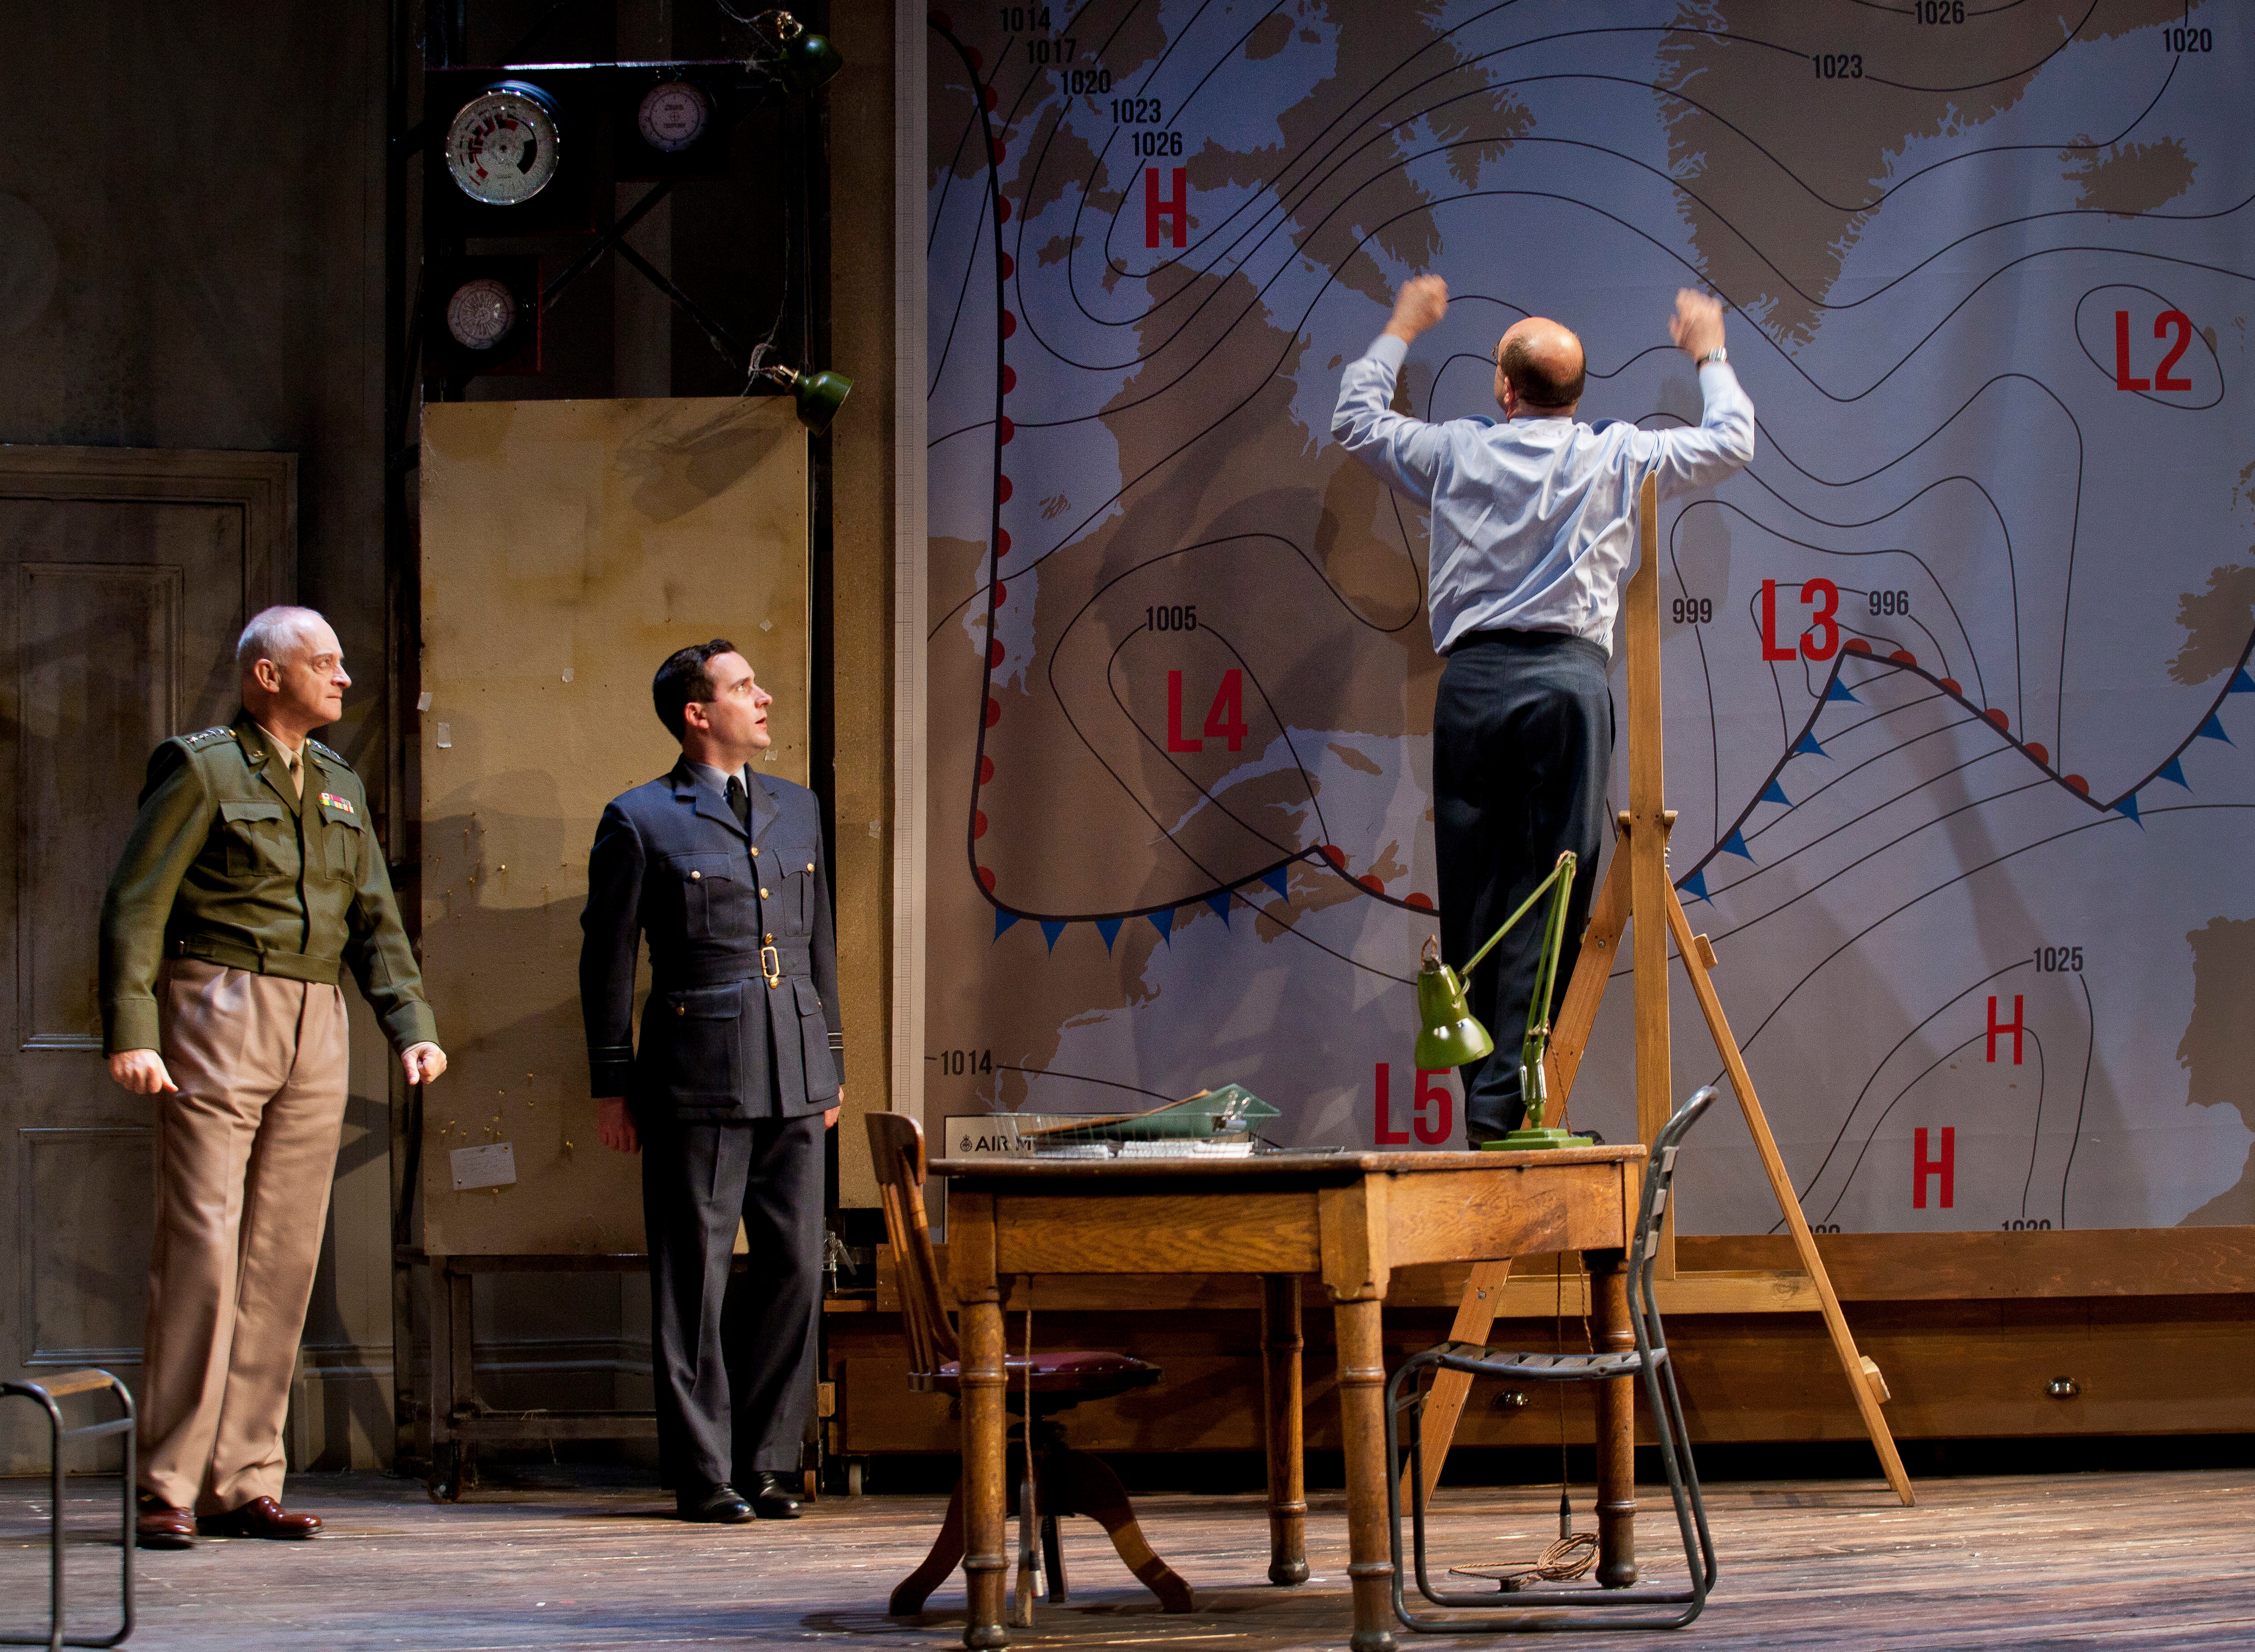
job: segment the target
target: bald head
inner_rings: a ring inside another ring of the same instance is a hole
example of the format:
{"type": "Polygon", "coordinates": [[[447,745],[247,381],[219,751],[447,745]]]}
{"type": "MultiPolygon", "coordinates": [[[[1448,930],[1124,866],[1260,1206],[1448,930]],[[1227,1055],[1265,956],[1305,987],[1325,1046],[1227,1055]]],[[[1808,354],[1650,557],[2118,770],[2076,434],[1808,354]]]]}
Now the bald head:
{"type": "Polygon", "coordinates": [[[1497,347],[1496,397],[1508,417],[1526,413],[1540,416],[1570,414],[1582,396],[1585,377],[1585,356],[1578,337],[1562,325],[1545,318],[1531,317],[1516,323],[1503,334],[1497,347]]]}

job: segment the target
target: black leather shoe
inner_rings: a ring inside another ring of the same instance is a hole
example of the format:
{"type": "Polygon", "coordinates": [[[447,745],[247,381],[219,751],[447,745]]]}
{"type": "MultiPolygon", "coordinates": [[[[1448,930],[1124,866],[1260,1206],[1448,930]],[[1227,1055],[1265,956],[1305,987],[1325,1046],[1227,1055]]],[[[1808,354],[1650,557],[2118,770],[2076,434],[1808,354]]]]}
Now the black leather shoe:
{"type": "Polygon", "coordinates": [[[742,1523],[755,1518],[752,1506],[730,1486],[725,1483],[711,1487],[700,1494],[683,1493],[676,1494],[678,1517],[686,1522],[704,1523],[742,1523]]]}
{"type": "Polygon", "coordinates": [[[750,1500],[751,1509],[758,1518],[769,1520],[795,1519],[800,1516],[800,1505],[794,1493],[798,1475],[775,1471],[755,1471],[752,1480],[750,1500]]]}

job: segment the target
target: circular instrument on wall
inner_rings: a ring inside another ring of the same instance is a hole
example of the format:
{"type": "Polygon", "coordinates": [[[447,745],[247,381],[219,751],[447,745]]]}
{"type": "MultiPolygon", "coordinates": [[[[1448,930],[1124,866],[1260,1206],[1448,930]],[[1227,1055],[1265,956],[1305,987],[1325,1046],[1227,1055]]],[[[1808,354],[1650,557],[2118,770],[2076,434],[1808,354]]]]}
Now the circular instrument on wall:
{"type": "Polygon", "coordinates": [[[523,82],[503,81],[489,87],[461,107],[448,125],[445,150],[447,170],[467,196],[481,204],[505,207],[531,200],[554,178],[558,160],[558,136],[553,102],[538,88],[523,82]]]}
{"type": "Polygon", "coordinates": [[[488,276],[467,281],[454,290],[446,307],[446,322],[450,335],[466,349],[490,350],[501,343],[515,326],[520,312],[516,299],[504,283],[488,276]]]}
{"type": "Polygon", "coordinates": [[[636,122],[642,137],[652,149],[666,154],[678,153],[696,143],[710,124],[713,104],[703,89],[687,80],[673,80],[655,86],[642,98],[636,122]]]}

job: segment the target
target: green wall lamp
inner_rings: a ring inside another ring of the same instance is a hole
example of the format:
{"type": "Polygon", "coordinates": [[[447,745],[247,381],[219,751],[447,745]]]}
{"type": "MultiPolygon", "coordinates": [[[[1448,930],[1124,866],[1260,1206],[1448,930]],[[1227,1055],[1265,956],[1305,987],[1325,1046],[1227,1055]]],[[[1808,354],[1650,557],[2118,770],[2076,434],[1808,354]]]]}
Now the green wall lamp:
{"type": "Polygon", "coordinates": [[[811,435],[820,436],[827,430],[852,388],[853,380],[827,368],[806,374],[780,364],[755,368],[754,375],[792,389],[797,418],[811,435]]]}
{"type": "Polygon", "coordinates": [[[1436,941],[1427,939],[1417,986],[1421,1030],[1413,1050],[1416,1068],[1428,1071],[1454,1068],[1493,1053],[1495,1045],[1486,1028],[1471,1013],[1463,984],[1493,948],[1549,894],[1549,906],[1520,1060],[1521,1094],[1527,1104],[1525,1126],[1482,1145],[1496,1151],[1526,1151],[1592,1144],[1591,1138],[1543,1126],[1547,1094],[1542,1064],[1550,1032],[1550,1013],[1577,858],[1570,850],[1561,854],[1552,872],[1465,963],[1462,976],[1439,959],[1436,941]]]}
{"type": "Polygon", "coordinates": [[[778,46],[774,69],[790,92],[801,95],[814,91],[837,75],[844,66],[844,59],[826,37],[811,32],[788,10],[767,11],[753,20],[755,24],[774,33],[778,46]]]}

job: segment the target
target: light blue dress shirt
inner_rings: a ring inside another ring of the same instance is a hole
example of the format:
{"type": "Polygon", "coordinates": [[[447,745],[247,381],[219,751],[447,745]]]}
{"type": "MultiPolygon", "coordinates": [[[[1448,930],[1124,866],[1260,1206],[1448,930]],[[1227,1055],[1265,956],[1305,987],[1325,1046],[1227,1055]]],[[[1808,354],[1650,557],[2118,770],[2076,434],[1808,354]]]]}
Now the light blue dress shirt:
{"type": "Polygon", "coordinates": [[[692,773],[726,802],[727,783],[732,777],[744,779],[748,796],[749,792],[749,765],[732,774],[715,766],[684,758],[685,764],[692,773]]]}
{"type": "Polygon", "coordinates": [[[1610,652],[1621,584],[1634,554],[1633,511],[1643,477],[1656,472],[1662,498],[1718,483],[1747,463],[1754,453],[1754,411],[1726,362],[1699,368],[1704,416],[1697,428],[1649,431],[1616,422],[1600,432],[1565,416],[1425,423],[1390,410],[1395,378],[1408,346],[1385,333],[1344,374],[1331,432],[1352,454],[1430,514],[1430,609],[1435,648],[1444,654],[1467,633],[1502,629],[1564,632],[1587,638],[1610,652]]]}

